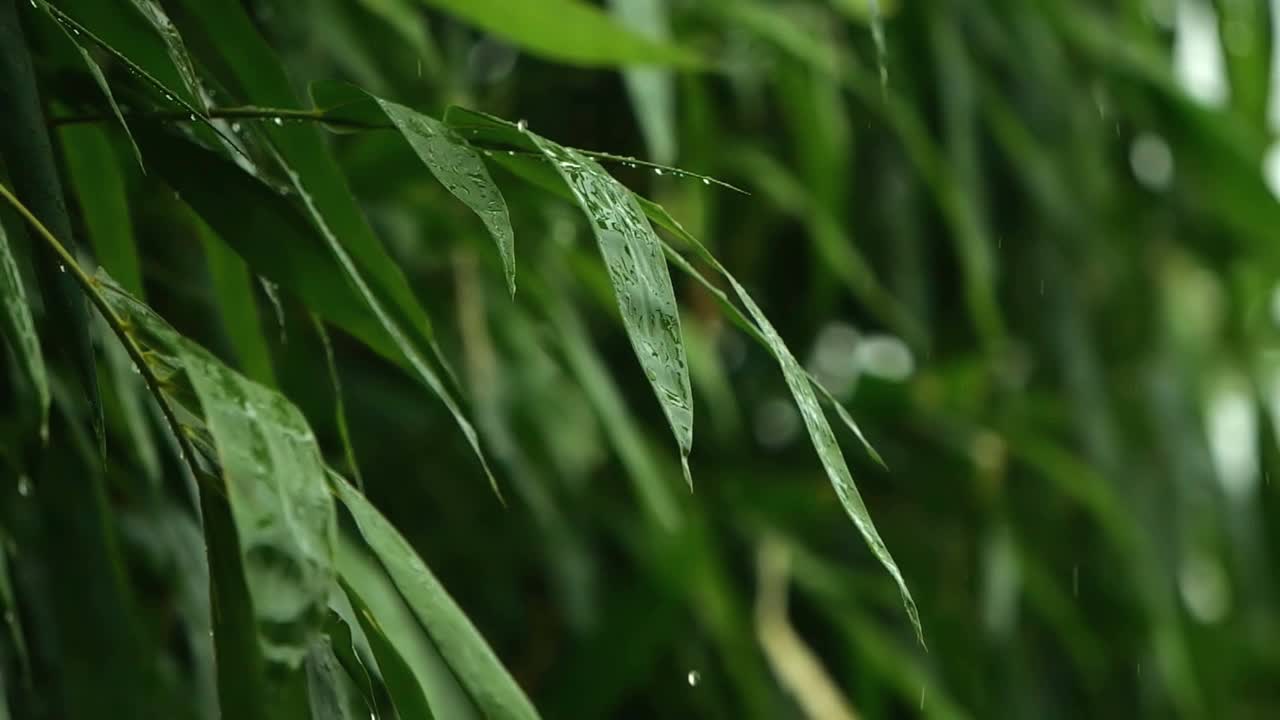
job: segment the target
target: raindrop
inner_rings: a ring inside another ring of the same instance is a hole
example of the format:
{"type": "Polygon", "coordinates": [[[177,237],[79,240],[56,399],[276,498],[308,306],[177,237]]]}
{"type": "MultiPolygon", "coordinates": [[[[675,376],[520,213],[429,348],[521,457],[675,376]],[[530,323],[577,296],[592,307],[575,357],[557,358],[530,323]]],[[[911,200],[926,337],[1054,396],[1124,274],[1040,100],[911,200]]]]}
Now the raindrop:
{"type": "Polygon", "coordinates": [[[194,113],[190,113],[188,116],[188,120],[191,122],[195,122],[197,119],[196,115],[194,113]]]}
{"type": "Polygon", "coordinates": [[[513,156],[515,155],[515,151],[513,150],[508,150],[507,153],[509,156],[513,156]]]}
{"type": "Polygon", "coordinates": [[[231,128],[234,133],[240,133],[242,128],[241,124],[238,122],[232,122],[231,128]]]}
{"type": "Polygon", "coordinates": [[[520,119],[517,123],[517,129],[522,132],[527,131],[528,124],[525,119],[520,119]]]}
{"type": "Polygon", "coordinates": [[[19,494],[23,497],[29,497],[32,492],[32,487],[30,479],[25,474],[19,478],[17,489],[19,494]]]}
{"type": "Polygon", "coordinates": [[[660,176],[663,175],[663,170],[660,168],[655,168],[654,170],[655,174],[660,176]]]}
{"type": "Polygon", "coordinates": [[[137,364],[133,363],[131,366],[131,370],[133,374],[137,375],[141,375],[140,370],[137,364]]]}
{"type": "Polygon", "coordinates": [[[702,183],[705,185],[710,185],[710,181],[709,179],[704,177],[703,179],[702,177],[702,183]]]}
{"type": "Polygon", "coordinates": [[[690,687],[696,687],[700,682],[700,673],[696,670],[690,670],[688,673],[686,678],[687,682],[690,687]]]}
{"type": "Polygon", "coordinates": [[[274,124],[278,126],[282,126],[283,122],[282,118],[276,116],[273,120],[274,124]]]}
{"type": "Polygon", "coordinates": [[[30,0],[30,3],[33,8],[38,8],[36,0],[30,0]]]}
{"type": "Polygon", "coordinates": [[[64,273],[66,272],[66,268],[64,264],[60,263],[59,266],[59,270],[64,273]]]}
{"type": "Polygon", "coordinates": [[[926,688],[922,686],[921,690],[920,703],[920,711],[924,712],[925,706],[926,692],[926,688]]]}

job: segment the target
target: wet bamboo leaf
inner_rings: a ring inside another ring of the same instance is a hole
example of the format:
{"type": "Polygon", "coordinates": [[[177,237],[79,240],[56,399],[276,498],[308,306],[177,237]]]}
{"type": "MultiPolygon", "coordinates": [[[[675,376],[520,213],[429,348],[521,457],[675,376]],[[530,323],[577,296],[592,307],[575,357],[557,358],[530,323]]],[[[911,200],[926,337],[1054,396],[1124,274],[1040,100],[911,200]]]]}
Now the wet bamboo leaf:
{"type": "Polygon", "coordinates": [[[141,153],[133,137],[132,132],[116,100],[111,87],[100,66],[97,61],[81,41],[79,34],[62,23],[56,23],[69,41],[73,44],[82,57],[89,72],[107,100],[113,114],[117,121],[124,130],[134,151],[135,157],[140,167],[144,167],[141,153]]]}
{"type": "Polygon", "coordinates": [[[505,272],[507,285],[511,296],[515,294],[515,271],[514,240],[506,203],[497,187],[493,182],[479,154],[450,128],[442,122],[401,105],[378,98],[377,103],[410,144],[416,153],[445,188],[474,211],[481,219],[497,244],[505,272]]]}
{"type": "Polygon", "coordinates": [[[253,288],[253,279],[244,261],[224,243],[220,241],[210,228],[198,218],[193,218],[196,232],[203,244],[217,307],[237,358],[246,376],[267,387],[276,387],[276,380],[269,349],[263,334],[253,288]]]}
{"type": "Polygon", "coordinates": [[[42,436],[47,436],[47,430],[50,396],[49,382],[43,356],[19,268],[3,224],[0,222],[0,299],[4,306],[3,322],[4,336],[35,393],[42,436]]]}
{"type": "Polygon", "coordinates": [[[364,702],[353,680],[348,674],[336,657],[330,639],[323,636],[316,639],[308,652],[305,664],[309,699],[312,720],[367,720],[373,716],[371,710],[364,702]]]}
{"type": "Polygon", "coordinates": [[[133,5],[155,30],[163,41],[170,59],[178,73],[189,95],[201,110],[208,112],[207,97],[180,33],[157,0],[131,0],[133,5]]]}
{"type": "Polygon", "coordinates": [[[313,434],[298,410],[282,396],[238,375],[194,343],[180,340],[181,360],[203,408],[205,419],[216,448],[240,542],[242,560],[265,657],[294,668],[303,662],[325,616],[334,575],[335,516],[332,501],[325,487],[323,463],[313,434]]]}
{"type": "MultiPolygon", "coordinates": [[[[0,104],[5,114],[5,131],[0,133],[0,152],[13,183],[16,197],[28,206],[33,215],[48,226],[55,237],[60,238],[75,250],[71,227],[34,72],[14,0],[0,0],[0,104]]],[[[101,453],[105,456],[105,432],[86,306],[79,287],[53,252],[42,243],[36,243],[33,261],[52,333],[47,340],[76,372],[78,382],[88,402],[101,453]]]]}
{"type": "Polygon", "coordinates": [[[455,675],[449,668],[437,647],[384,567],[354,530],[349,532],[345,528],[339,533],[338,562],[343,584],[371,643],[383,666],[399,714],[407,720],[411,718],[447,717],[462,720],[479,720],[482,716],[455,675]]]}
{"type": "MultiPolygon", "coordinates": [[[[416,377],[443,402],[476,455],[495,492],[501,495],[471,422],[435,364],[453,381],[453,371],[435,340],[430,318],[416,297],[405,276],[369,226],[338,165],[317,128],[304,126],[283,127],[274,124],[264,127],[269,141],[265,149],[287,178],[289,189],[300,199],[306,215],[346,279],[416,377]]],[[[280,61],[240,8],[233,5],[215,5],[198,0],[183,0],[187,10],[235,51],[220,55],[249,100],[266,106],[297,107],[298,99],[280,61]]]]}
{"type": "Polygon", "coordinates": [[[530,720],[538,717],[536,710],[478,632],[405,539],[360,492],[340,477],[331,475],[332,484],[339,499],[351,513],[361,534],[381,563],[448,666],[484,715],[492,720],[530,720]]]}
{"type": "Polygon", "coordinates": [[[692,488],[687,459],[692,447],[693,408],[687,363],[680,330],[679,312],[661,244],[633,195],[590,158],[525,130],[570,188],[592,227],[616,295],[623,322],[635,353],[657,397],[678,444],[686,480],[692,488]]]}

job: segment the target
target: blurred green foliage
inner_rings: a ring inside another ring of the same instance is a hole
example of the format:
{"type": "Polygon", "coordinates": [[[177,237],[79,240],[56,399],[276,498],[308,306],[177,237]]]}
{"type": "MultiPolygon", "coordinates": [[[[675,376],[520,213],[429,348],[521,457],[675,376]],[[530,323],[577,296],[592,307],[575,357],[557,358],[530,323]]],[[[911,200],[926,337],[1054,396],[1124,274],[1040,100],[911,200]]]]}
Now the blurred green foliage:
{"type": "Polygon", "coordinates": [[[867,718],[1276,717],[1280,712],[1280,490],[1280,60],[1280,3],[1257,0],[511,0],[0,0],[0,228],[5,348],[0,384],[0,718],[867,718]]]}

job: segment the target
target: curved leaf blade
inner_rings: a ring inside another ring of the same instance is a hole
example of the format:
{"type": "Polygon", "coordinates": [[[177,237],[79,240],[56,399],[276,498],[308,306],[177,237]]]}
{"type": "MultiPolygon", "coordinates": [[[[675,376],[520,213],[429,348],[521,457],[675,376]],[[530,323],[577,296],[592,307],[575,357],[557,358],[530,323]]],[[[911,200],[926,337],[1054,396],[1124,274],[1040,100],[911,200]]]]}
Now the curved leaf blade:
{"type": "Polygon", "coordinates": [[[235,373],[198,345],[184,339],[179,342],[182,363],[200,401],[221,464],[232,514],[238,533],[244,569],[265,658],[296,668],[303,662],[326,616],[330,592],[335,578],[336,513],[324,481],[325,470],[315,438],[300,412],[286,398],[235,373]]]}
{"type": "Polygon", "coordinates": [[[36,395],[42,437],[47,436],[48,418],[51,398],[47,373],[38,337],[17,262],[2,223],[0,223],[0,299],[4,306],[3,320],[4,336],[8,341],[36,395]]]}
{"type": "Polygon", "coordinates": [[[353,486],[338,476],[331,474],[332,485],[338,498],[350,512],[361,534],[381,563],[459,681],[471,696],[482,713],[491,720],[537,720],[536,710],[477,630],[406,540],[374,506],[353,486]]]}
{"type": "Polygon", "coordinates": [[[661,243],[632,194],[590,157],[525,130],[571,190],[579,205],[589,219],[615,292],[623,322],[634,351],[657,397],[679,446],[686,481],[693,487],[687,460],[692,446],[693,407],[687,361],[681,333],[679,311],[661,243]]]}

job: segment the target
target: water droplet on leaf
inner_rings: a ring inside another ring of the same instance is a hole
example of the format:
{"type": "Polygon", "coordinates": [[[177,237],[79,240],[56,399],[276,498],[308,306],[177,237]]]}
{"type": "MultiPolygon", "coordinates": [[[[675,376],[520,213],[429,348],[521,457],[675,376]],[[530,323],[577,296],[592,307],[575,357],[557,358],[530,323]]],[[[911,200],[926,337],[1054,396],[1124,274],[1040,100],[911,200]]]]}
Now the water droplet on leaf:
{"type": "Polygon", "coordinates": [[[686,679],[689,687],[696,687],[700,682],[700,674],[697,670],[692,670],[688,672],[686,679]]]}

